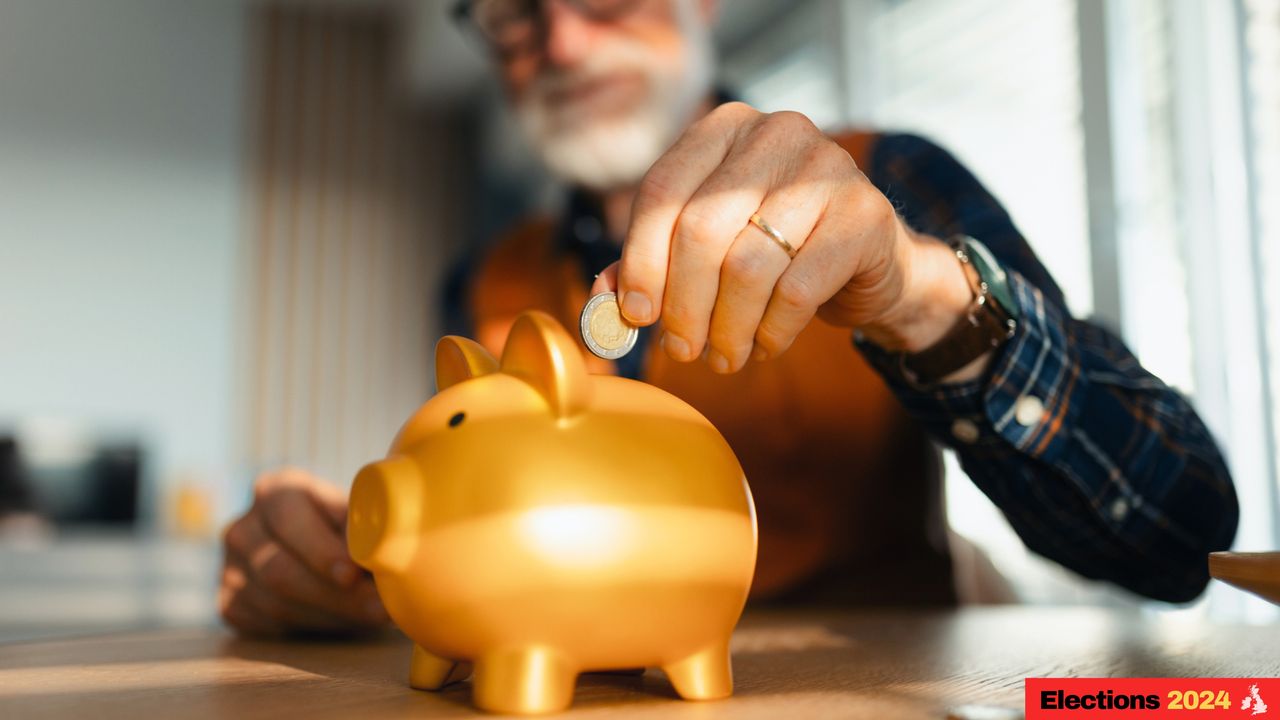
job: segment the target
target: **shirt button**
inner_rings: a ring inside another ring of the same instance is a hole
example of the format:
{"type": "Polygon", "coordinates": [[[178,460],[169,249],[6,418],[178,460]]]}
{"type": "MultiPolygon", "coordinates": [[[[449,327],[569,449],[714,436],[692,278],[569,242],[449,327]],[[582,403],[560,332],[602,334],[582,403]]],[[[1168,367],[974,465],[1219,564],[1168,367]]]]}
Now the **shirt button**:
{"type": "Polygon", "coordinates": [[[1027,395],[1018,399],[1015,406],[1015,419],[1020,425],[1027,426],[1034,426],[1042,420],[1045,410],[1043,402],[1036,396],[1027,395]]]}
{"type": "Polygon", "coordinates": [[[967,444],[975,442],[979,438],[980,432],[976,424],[968,419],[961,418],[954,421],[951,426],[951,433],[959,441],[967,444]]]}
{"type": "Polygon", "coordinates": [[[1112,519],[1117,522],[1123,520],[1129,512],[1130,508],[1128,501],[1122,497],[1116,499],[1110,506],[1110,514],[1112,519]]]}

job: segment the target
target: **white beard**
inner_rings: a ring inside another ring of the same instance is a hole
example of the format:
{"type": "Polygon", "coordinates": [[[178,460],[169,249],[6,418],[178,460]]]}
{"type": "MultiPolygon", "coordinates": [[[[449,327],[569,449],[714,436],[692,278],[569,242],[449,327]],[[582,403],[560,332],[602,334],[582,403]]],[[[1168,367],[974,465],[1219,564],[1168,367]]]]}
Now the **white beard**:
{"type": "Polygon", "coordinates": [[[675,142],[711,89],[714,71],[714,58],[710,30],[688,0],[677,0],[677,20],[685,42],[681,57],[663,58],[644,45],[617,39],[570,70],[547,72],[535,79],[515,108],[516,117],[533,146],[551,172],[563,180],[600,193],[637,184],[652,164],[675,142]],[[573,106],[557,106],[548,95],[595,78],[624,72],[641,74],[644,79],[643,97],[634,109],[619,117],[593,118],[590,112],[573,106]]]}

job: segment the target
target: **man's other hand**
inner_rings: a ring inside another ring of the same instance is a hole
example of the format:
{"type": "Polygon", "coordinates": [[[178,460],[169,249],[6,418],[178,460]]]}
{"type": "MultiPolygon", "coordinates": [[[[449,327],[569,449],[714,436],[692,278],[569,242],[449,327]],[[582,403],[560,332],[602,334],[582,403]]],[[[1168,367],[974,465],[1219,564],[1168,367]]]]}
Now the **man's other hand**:
{"type": "Polygon", "coordinates": [[[275,635],[290,632],[364,630],[384,625],[389,621],[370,576],[354,564],[347,551],[344,534],[347,505],[346,496],[335,487],[302,470],[287,468],[260,476],[255,484],[253,505],[246,514],[228,526],[224,534],[224,559],[219,596],[219,612],[226,622],[243,633],[275,635]]]}

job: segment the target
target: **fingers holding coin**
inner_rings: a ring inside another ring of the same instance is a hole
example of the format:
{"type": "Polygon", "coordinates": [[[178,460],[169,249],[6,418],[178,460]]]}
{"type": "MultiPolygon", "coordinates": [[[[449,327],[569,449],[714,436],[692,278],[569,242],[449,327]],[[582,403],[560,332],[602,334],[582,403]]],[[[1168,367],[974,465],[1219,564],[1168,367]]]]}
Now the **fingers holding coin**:
{"type": "Polygon", "coordinates": [[[623,319],[619,308],[616,294],[612,291],[596,294],[589,299],[581,313],[579,327],[584,343],[592,353],[604,359],[615,360],[624,356],[635,346],[638,338],[638,329],[628,323],[623,319]]]}
{"type": "Polygon", "coordinates": [[[617,292],[624,320],[639,327],[662,321],[661,348],[675,361],[691,361],[703,356],[715,372],[728,373],[740,370],[749,358],[768,359],[784,353],[821,309],[823,319],[845,328],[891,323],[889,309],[901,305],[910,256],[910,235],[885,196],[859,170],[851,155],[801,114],[790,112],[764,114],[740,103],[728,103],[693,125],[651,168],[637,189],[620,259],[597,278],[592,293],[617,292]]]}

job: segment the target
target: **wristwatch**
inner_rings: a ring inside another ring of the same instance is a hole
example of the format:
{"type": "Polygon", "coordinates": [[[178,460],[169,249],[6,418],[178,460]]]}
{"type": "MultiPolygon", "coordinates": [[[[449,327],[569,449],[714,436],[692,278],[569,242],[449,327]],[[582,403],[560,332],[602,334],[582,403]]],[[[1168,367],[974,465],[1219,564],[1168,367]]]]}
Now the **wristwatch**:
{"type": "Polygon", "coordinates": [[[976,239],[959,234],[948,241],[970,281],[975,296],[967,311],[939,341],[917,353],[899,353],[899,368],[906,381],[918,386],[930,386],[964,367],[991,350],[1000,346],[1015,333],[1019,319],[1018,310],[1005,272],[988,248],[976,239]]]}

